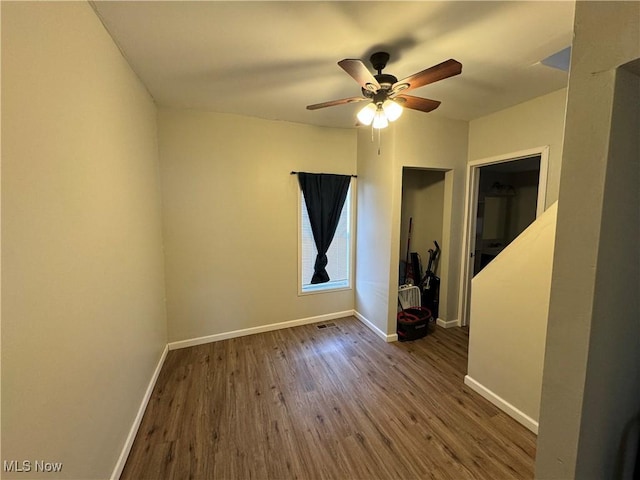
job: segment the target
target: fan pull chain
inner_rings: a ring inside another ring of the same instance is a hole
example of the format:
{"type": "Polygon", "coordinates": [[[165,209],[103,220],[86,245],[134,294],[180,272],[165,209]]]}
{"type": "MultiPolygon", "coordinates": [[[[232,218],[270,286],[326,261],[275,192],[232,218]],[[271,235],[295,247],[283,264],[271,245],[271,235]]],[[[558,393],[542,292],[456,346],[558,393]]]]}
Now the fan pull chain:
{"type": "Polygon", "coordinates": [[[375,140],[374,132],[377,130],[378,136],[378,147],[377,151],[378,157],[381,153],[381,129],[374,129],[372,124],[371,129],[371,138],[372,144],[375,140]]]}

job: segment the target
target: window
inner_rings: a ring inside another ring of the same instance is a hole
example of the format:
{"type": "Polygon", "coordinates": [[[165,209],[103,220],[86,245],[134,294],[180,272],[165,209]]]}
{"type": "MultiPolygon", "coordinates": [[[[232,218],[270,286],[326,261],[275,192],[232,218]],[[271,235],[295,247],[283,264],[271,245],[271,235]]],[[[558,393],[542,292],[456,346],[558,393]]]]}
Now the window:
{"type": "Polygon", "coordinates": [[[350,186],[334,237],[327,253],[328,263],[326,269],[331,281],[315,285],[310,283],[314,270],[314,265],[317,254],[317,250],[313,236],[303,195],[301,191],[299,199],[300,221],[300,276],[299,281],[300,293],[304,294],[332,290],[351,288],[351,277],[352,263],[351,259],[352,243],[352,187],[350,186]]]}

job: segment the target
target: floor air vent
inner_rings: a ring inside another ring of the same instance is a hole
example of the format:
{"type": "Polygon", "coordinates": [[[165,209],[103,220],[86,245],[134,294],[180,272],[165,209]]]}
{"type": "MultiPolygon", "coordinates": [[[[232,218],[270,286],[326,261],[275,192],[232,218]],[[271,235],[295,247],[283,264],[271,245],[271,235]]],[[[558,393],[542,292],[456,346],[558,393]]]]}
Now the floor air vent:
{"type": "Polygon", "coordinates": [[[316,325],[316,328],[319,329],[323,329],[336,327],[336,324],[332,322],[328,323],[325,323],[316,325]]]}

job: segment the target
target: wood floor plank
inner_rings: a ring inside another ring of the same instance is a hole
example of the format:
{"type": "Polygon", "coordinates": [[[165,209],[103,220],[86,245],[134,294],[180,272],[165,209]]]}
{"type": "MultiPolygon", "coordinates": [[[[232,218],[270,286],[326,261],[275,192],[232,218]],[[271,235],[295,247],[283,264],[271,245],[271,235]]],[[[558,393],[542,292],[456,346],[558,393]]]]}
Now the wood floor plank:
{"type": "Polygon", "coordinates": [[[241,337],[169,352],[146,411],[121,479],[343,479],[495,479],[532,479],[536,436],[463,384],[467,360],[468,330],[459,328],[443,329],[436,327],[429,336],[412,342],[385,344],[357,319],[351,317],[334,321],[335,326],[319,330],[311,325],[241,337]]]}

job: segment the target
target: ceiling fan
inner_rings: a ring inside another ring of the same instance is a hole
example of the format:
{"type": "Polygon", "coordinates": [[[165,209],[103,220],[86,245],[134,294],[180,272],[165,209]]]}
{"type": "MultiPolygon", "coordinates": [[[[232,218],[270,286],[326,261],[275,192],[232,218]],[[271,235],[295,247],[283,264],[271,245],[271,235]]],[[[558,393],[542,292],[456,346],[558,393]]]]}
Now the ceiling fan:
{"type": "Polygon", "coordinates": [[[450,59],[398,81],[397,77],[382,72],[391,56],[386,52],[376,52],[371,55],[370,61],[377,74],[373,75],[360,59],[346,59],[339,61],[338,65],[359,83],[363,96],[346,98],[306,106],[309,111],[338,105],[371,100],[357,115],[360,122],[378,129],[388,126],[389,121],[394,121],[401,115],[403,107],[424,112],[434,111],[442,102],[404,94],[407,91],[460,74],[462,70],[462,66],[460,62],[450,59]]]}

